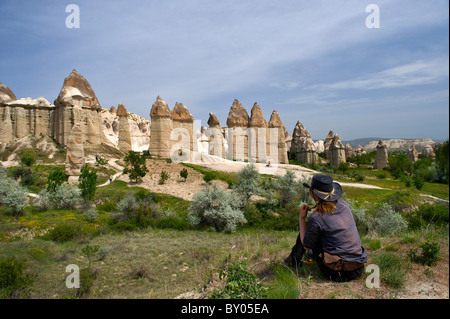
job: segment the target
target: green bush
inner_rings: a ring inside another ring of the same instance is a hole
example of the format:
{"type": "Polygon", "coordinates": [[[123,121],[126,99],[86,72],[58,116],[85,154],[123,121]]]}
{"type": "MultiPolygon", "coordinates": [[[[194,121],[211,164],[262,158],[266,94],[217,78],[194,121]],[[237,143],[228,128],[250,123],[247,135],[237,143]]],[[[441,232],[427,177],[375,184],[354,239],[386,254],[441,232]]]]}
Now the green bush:
{"type": "Polygon", "coordinates": [[[379,252],[372,254],[372,259],[374,264],[378,266],[380,270],[380,277],[381,281],[394,288],[399,289],[403,287],[405,283],[405,279],[406,273],[404,265],[404,262],[401,257],[392,252],[379,251],[379,252]]]}
{"type": "Polygon", "coordinates": [[[82,199],[80,195],[80,190],[75,186],[71,186],[67,184],[62,184],[64,185],[57,186],[53,192],[50,192],[46,190],[40,191],[38,199],[34,202],[38,208],[43,211],[50,209],[73,209],[82,204],[82,199]]]}
{"type": "Polygon", "coordinates": [[[63,183],[67,181],[67,177],[65,174],[63,169],[56,169],[49,173],[47,180],[47,191],[51,193],[54,193],[58,187],[60,187],[63,183]]]}
{"type": "Polygon", "coordinates": [[[22,164],[26,166],[30,166],[36,163],[36,151],[33,149],[25,149],[27,150],[20,151],[19,154],[20,160],[22,164]]]}
{"type": "Polygon", "coordinates": [[[17,260],[15,256],[12,256],[8,258],[0,257],[0,299],[19,298],[30,298],[31,287],[34,281],[32,277],[26,272],[27,268],[26,261],[25,259],[17,260]]]}
{"type": "Polygon", "coordinates": [[[4,206],[7,213],[17,215],[22,214],[24,210],[28,203],[28,197],[26,189],[21,186],[18,182],[11,178],[7,176],[3,169],[0,172],[0,206],[4,206]]]}
{"type": "Polygon", "coordinates": [[[233,187],[234,190],[236,190],[236,194],[238,194],[243,197],[245,203],[248,201],[251,195],[256,195],[260,192],[260,188],[261,178],[259,172],[254,164],[248,164],[238,172],[236,176],[237,178],[237,183],[233,187]]]}
{"type": "Polygon", "coordinates": [[[417,203],[417,198],[412,195],[413,194],[408,191],[398,191],[390,195],[386,198],[385,202],[391,206],[392,206],[395,211],[400,212],[405,210],[408,208],[415,206],[417,203]]]}
{"type": "Polygon", "coordinates": [[[219,187],[215,183],[211,188],[208,184],[204,190],[200,191],[194,195],[193,200],[190,206],[188,217],[188,221],[192,227],[197,227],[201,226],[212,227],[217,231],[221,231],[232,232],[236,230],[238,226],[247,222],[242,212],[238,208],[240,204],[235,198],[219,187]]]}
{"type": "Polygon", "coordinates": [[[431,225],[440,226],[444,226],[449,224],[449,208],[445,206],[439,205],[424,204],[420,206],[416,209],[405,215],[405,217],[409,224],[409,229],[413,230],[422,228],[431,225]]]}
{"type": "Polygon", "coordinates": [[[413,183],[415,187],[419,190],[421,190],[423,187],[425,183],[425,181],[422,177],[418,176],[415,176],[413,179],[413,183]]]}
{"type": "Polygon", "coordinates": [[[400,214],[393,209],[393,207],[386,203],[383,203],[382,206],[375,210],[373,218],[374,223],[373,224],[373,230],[379,233],[384,234],[389,234],[398,233],[406,230],[408,226],[408,222],[404,220],[400,214]]]}
{"type": "Polygon", "coordinates": [[[216,177],[214,173],[210,171],[206,172],[203,176],[203,180],[207,183],[211,183],[210,182],[215,179],[215,177],[216,177]]]}
{"type": "Polygon", "coordinates": [[[184,179],[185,183],[188,176],[188,172],[186,168],[183,168],[180,172],[180,176],[184,179]]]}
{"type": "Polygon", "coordinates": [[[162,170],[160,174],[159,185],[163,185],[169,178],[169,174],[166,171],[162,170]]]}
{"type": "Polygon", "coordinates": [[[440,258],[440,247],[438,242],[429,240],[426,240],[420,244],[419,247],[421,250],[420,255],[417,248],[413,248],[409,251],[408,256],[412,261],[430,266],[434,265],[440,258]]]}
{"type": "Polygon", "coordinates": [[[42,236],[42,238],[56,242],[66,242],[74,239],[82,235],[82,225],[78,223],[74,222],[64,222],[56,225],[55,227],[48,231],[48,233],[42,236]]]}
{"type": "Polygon", "coordinates": [[[92,200],[94,197],[97,186],[96,187],[97,181],[97,170],[93,168],[89,168],[87,164],[84,164],[81,169],[81,174],[79,177],[79,184],[78,186],[81,191],[81,197],[85,200],[92,200]]]}
{"type": "Polygon", "coordinates": [[[218,288],[214,290],[209,299],[260,299],[265,297],[264,287],[260,284],[256,275],[247,271],[247,263],[240,261],[232,262],[226,267],[225,271],[221,271],[218,278],[225,281],[225,286],[222,288],[218,288]]]}

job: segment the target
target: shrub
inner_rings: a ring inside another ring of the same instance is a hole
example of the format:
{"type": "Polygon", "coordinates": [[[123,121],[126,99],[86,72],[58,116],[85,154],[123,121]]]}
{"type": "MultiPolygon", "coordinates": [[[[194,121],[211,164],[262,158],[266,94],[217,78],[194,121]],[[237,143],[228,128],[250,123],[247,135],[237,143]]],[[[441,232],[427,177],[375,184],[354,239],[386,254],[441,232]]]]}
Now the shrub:
{"type": "Polygon", "coordinates": [[[162,170],[160,174],[159,185],[163,185],[169,178],[169,174],[166,171],[162,170]]]}
{"type": "Polygon", "coordinates": [[[245,202],[249,201],[250,196],[258,194],[260,191],[260,184],[261,180],[259,172],[254,164],[248,164],[237,173],[237,184],[233,186],[239,195],[243,196],[245,202]]]}
{"type": "Polygon", "coordinates": [[[247,221],[248,226],[254,226],[260,224],[262,221],[262,216],[261,212],[257,208],[256,204],[252,203],[247,203],[243,208],[243,212],[244,216],[247,221]]]}
{"type": "Polygon", "coordinates": [[[381,251],[372,255],[373,263],[379,266],[380,270],[381,281],[389,285],[394,288],[398,289],[403,287],[405,283],[405,278],[406,274],[404,265],[404,261],[397,255],[391,252],[385,252],[381,251]]]}
{"type": "Polygon", "coordinates": [[[397,232],[401,232],[407,229],[408,223],[403,219],[401,215],[397,212],[387,203],[383,203],[382,206],[375,210],[375,214],[373,217],[374,222],[373,227],[374,230],[382,234],[392,234],[397,232]]]}
{"type": "Polygon", "coordinates": [[[117,208],[118,212],[122,214],[127,215],[131,213],[138,207],[137,202],[135,196],[131,193],[129,193],[125,195],[123,199],[118,202],[117,208]]]}
{"type": "Polygon", "coordinates": [[[47,191],[52,193],[56,191],[57,188],[67,181],[67,178],[63,170],[64,169],[56,169],[49,173],[47,180],[47,191]]]}
{"type": "Polygon", "coordinates": [[[292,202],[296,194],[300,188],[295,175],[291,170],[287,170],[285,175],[283,176],[277,175],[278,185],[278,191],[281,201],[282,208],[283,207],[285,207],[287,203],[292,202]]]}
{"type": "Polygon", "coordinates": [[[18,260],[14,257],[16,256],[12,256],[8,258],[0,257],[0,299],[9,298],[30,298],[30,290],[33,283],[33,278],[28,274],[26,272],[27,269],[26,260],[18,260]]]}
{"type": "Polygon", "coordinates": [[[192,227],[205,226],[213,227],[217,231],[223,231],[232,232],[236,230],[239,225],[246,223],[246,220],[243,214],[236,205],[236,200],[224,190],[214,184],[212,187],[208,186],[203,190],[195,194],[189,210],[188,221],[192,227]]]}
{"type": "Polygon", "coordinates": [[[34,183],[34,178],[31,169],[28,167],[24,167],[20,166],[20,167],[15,168],[13,175],[15,180],[21,179],[20,183],[22,186],[26,186],[31,185],[34,183]]]}
{"type": "Polygon", "coordinates": [[[449,208],[445,206],[437,205],[425,204],[420,206],[416,209],[409,213],[405,216],[409,224],[409,228],[412,230],[417,229],[424,227],[428,227],[429,225],[444,226],[449,224],[449,208]]]}
{"type": "Polygon", "coordinates": [[[76,187],[66,184],[58,186],[52,193],[46,190],[39,192],[39,197],[35,203],[40,210],[44,211],[50,209],[73,209],[78,206],[82,204],[82,200],[80,196],[80,190],[76,187]]]}
{"type": "Polygon", "coordinates": [[[10,214],[22,214],[24,210],[28,203],[28,197],[27,192],[18,182],[11,178],[7,177],[4,172],[0,172],[0,206],[4,206],[6,208],[6,212],[10,214]]]}
{"type": "Polygon", "coordinates": [[[447,184],[449,183],[449,153],[450,155],[449,148],[449,142],[448,140],[442,144],[439,148],[435,150],[436,158],[436,162],[438,167],[438,171],[439,177],[440,182],[447,184]]]}
{"type": "Polygon", "coordinates": [[[180,172],[180,176],[184,179],[185,183],[188,176],[188,172],[186,168],[183,168],[180,172]]]}
{"type": "Polygon", "coordinates": [[[439,243],[435,241],[426,240],[418,246],[422,249],[420,255],[417,248],[413,248],[409,251],[408,256],[412,261],[430,266],[434,265],[440,258],[440,248],[439,243]]]}
{"type": "Polygon", "coordinates": [[[87,220],[91,222],[93,222],[97,221],[98,217],[98,215],[97,211],[93,208],[89,208],[83,212],[83,217],[87,220]]]}
{"type": "Polygon", "coordinates": [[[26,166],[30,166],[36,163],[36,154],[35,150],[31,149],[27,149],[22,151],[19,153],[21,163],[26,166]]]}
{"type": "Polygon", "coordinates": [[[423,187],[425,183],[424,179],[423,178],[419,176],[415,176],[413,179],[413,183],[415,187],[419,190],[421,190],[423,187]]]}
{"type": "Polygon", "coordinates": [[[399,192],[395,192],[394,194],[388,196],[385,201],[388,204],[393,207],[394,210],[398,212],[402,211],[415,205],[417,201],[417,199],[408,191],[403,191],[399,192]]]}
{"type": "Polygon", "coordinates": [[[258,277],[254,274],[247,271],[247,263],[238,260],[237,262],[231,263],[227,266],[225,271],[221,271],[219,275],[219,280],[226,280],[226,283],[224,287],[215,289],[209,299],[259,299],[264,297],[264,290],[262,285],[258,281],[258,277]]]}
{"type": "Polygon", "coordinates": [[[42,236],[45,239],[51,240],[55,242],[66,242],[72,240],[77,237],[81,235],[82,231],[82,227],[81,224],[72,222],[65,222],[58,224],[53,228],[46,234],[42,236]]]}
{"type": "Polygon", "coordinates": [[[206,183],[210,183],[214,178],[215,180],[215,174],[212,172],[209,171],[207,172],[203,175],[203,179],[206,183]]]}

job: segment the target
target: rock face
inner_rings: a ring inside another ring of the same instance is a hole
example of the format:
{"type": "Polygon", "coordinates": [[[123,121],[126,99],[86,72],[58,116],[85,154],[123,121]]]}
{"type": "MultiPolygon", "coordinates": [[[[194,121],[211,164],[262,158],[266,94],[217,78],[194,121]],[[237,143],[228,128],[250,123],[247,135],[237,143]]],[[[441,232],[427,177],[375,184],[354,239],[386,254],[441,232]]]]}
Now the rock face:
{"type": "MultiPolygon", "coordinates": [[[[271,117],[268,124],[269,129],[273,129],[277,130],[277,135],[278,157],[278,163],[284,163],[288,164],[289,163],[287,151],[284,134],[283,125],[279,116],[278,112],[274,110],[271,115],[271,117]]],[[[272,137],[269,139],[272,140],[272,137]]],[[[272,136],[272,131],[271,134],[272,136]]],[[[272,153],[271,151],[270,154],[272,153]]]]}
{"type": "Polygon", "coordinates": [[[158,96],[157,99],[152,106],[150,113],[151,119],[151,135],[149,151],[150,155],[161,158],[170,158],[172,145],[170,138],[173,127],[172,114],[168,105],[162,98],[158,96]]]}
{"type": "MultiPolygon", "coordinates": [[[[127,116],[131,140],[131,146],[133,151],[140,152],[149,149],[150,141],[150,128],[151,122],[149,120],[132,113],[128,112],[127,116]]],[[[119,143],[119,124],[120,120],[115,107],[112,106],[110,110],[103,108],[101,112],[103,129],[104,134],[112,145],[118,147],[119,143]],[[110,112],[112,108],[114,112],[110,112]]]]}
{"type": "Polygon", "coordinates": [[[324,143],[324,141],[323,140],[319,140],[315,142],[315,144],[316,150],[318,154],[324,152],[325,152],[324,143]]]}
{"type": "Polygon", "coordinates": [[[298,121],[295,127],[292,135],[292,139],[290,152],[294,154],[296,160],[302,163],[310,164],[312,163],[316,163],[318,159],[317,156],[317,149],[309,133],[304,127],[300,121],[298,121]]]}
{"type": "Polygon", "coordinates": [[[176,156],[178,160],[185,162],[191,162],[193,159],[194,153],[197,149],[197,145],[196,140],[194,144],[194,118],[187,108],[181,103],[177,102],[172,112],[173,127],[172,140],[172,149],[177,153],[170,156],[176,156]]]}
{"type": "MultiPolygon", "coordinates": [[[[383,140],[384,144],[386,144],[387,149],[389,153],[396,151],[403,152],[407,152],[414,144],[417,152],[422,152],[424,148],[428,145],[432,147],[438,143],[428,138],[423,139],[393,139],[383,140]]],[[[365,151],[371,152],[375,150],[378,143],[378,140],[370,142],[364,146],[365,151]]]]}
{"type": "Polygon", "coordinates": [[[407,153],[407,156],[410,161],[415,162],[418,160],[418,153],[414,144],[412,144],[407,153]]]}
{"type": "Polygon", "coordinates": [[[235,99],[230,109],[227,120],[227,126],[226,135],[227,143],[229,147],[227,155],[228,159],[243,161],[248,160],[248,137],[247,130],[249,123],[249,117],[247,112],[240,102],[236,99],[235,99]]]}
{"type": "Polygon", "coordinates": [[[426,158],[435,158],[436,156],[436,155],[431,145],[426,145],[422,150],[422,155],[426,158]]]}
{"type": "Polygon", "coordinates": [[[345,150],[346,158],[349,158],[354,156],[354,152],[352,146],[347,142],[345,146],[345,150]]]}
{"type": "Polygon", "coordinates": [[[0,81],[0,104],[8,102],[15,100],[17,100],[16,96],[14,94],[11,89],[2,83],[0,81]]]}
{"type": "Polygon", "coordinates": [[[53,129],[53,120],[54,106],[49,103],[45,98],[41,97],[35,99],[27,98],[23,98],[19,100],[11,100],[13,95],[9,98],[0,103],[0,142],[5,143],[15,139],[19,139],[29,135],[37,137],[41,136],[51,136],[53,129]]]}
{"type": "MultiPolygon", "coordinates": [[[[76,123],[71,131],[71,135],[69,136],[67,149],[66,162],[66,167],[65,171],[66,175],[71,176],[78,176],[82,173],[80,171],[82,166],[85,162],[84,143],[84,134],[82,130],[81,123],[76,123]]],[[[71,179],[75,182],[76,179],[71,179]]]]}
{"type": "Polygon", "coordinates": [[[346,162],[345,151],[345,147],[342,143],[338,135],[336,134],[335,134],[329,148],[330,162],[330,163],[333,167],[337,167],[342,163],[346,162]]]}
{"type": "Polygon", "coordinates": [[[128,118],[128,113],[124,105],[123,104],[119,104],[118,106],[117,113],[116,113],[119,118],[119,128],[118,147],[120,150],[126,153],[132,150],[132,146],[131,137],[128,118]]]}
{"type": "Polygon", "coordinates": [[[58,97],[55,101],[54,126],[53,135],[54,139],[62,146],[67,146],[69,137],[71,133],[72,128],[76,123],[80,123],[85,138],[85,142],[88,147],[95,148],[102,144],[110,144],[103,133],[102,126],[101,107],[95,94],[88,81],[75,70],[64,80],[63,86],[58,97]]]}
{"type": "Polygon", "coordinates": [[[366,154],[366,152],[364,148],[360,145],[358,145],[354,150],[354,156],[358,156],[361,155],[366,154]]]}
{"type": "Polygon", "coordinates": [[[207,141],[208,146],[207,147],[207,154],[220,157],[225,159],[226,153],[226,147],[224,135],[220,126],[220,123],[216,115],[210,112],[208,122],[209,128],[203,131],[204,136],[204,140],[207,141]]]}
{"type": "Polygon", "coordinates": [[[326,154],[326,158],[329,159],[330,159],[330,152],[329,150],[332,142],[335,135],[335,133],[331,130],[330,130],[327,136],[324,141],[324,151],[326,154]]]}
{"type": "MultiPolygon", "coordinates": [[[[268,124],[264,118],[262,111],[259,105],[255,102],[251,110],[251,116],[249,120],[248,137],[249,157],[249,161],[254,162],[258,161],[263,162],[267,162],[268,158],[267,157],[268,152],[267,147],[267,141],[270,137],[268,128],[268,124]]],[[[283,132],[283,138],[284,136],[284,130],[283,132]]]]}
{"type": "Polygon", "coordinates": [[[382,140],[381,139],[378,143],[376,151],[376,155],[374,165],[375,168],[379,169],[383,169],[383,168],[388,166],[388,153],[386,145],[384,144],[382,140]]]}

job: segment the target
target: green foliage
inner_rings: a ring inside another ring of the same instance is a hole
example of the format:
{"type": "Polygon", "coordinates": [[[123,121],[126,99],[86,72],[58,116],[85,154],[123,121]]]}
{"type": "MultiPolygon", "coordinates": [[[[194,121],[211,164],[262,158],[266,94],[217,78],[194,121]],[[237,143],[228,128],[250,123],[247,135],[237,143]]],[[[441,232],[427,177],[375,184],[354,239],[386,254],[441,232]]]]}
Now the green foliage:
{"type": "Polygon", "coordinates": [[[405,282],[406,270],[405,272],[404,262],[401,257],[392,252],[379,251],[379,252],[372,254],[372,259],[374,264],[378,265],[380,272],[380,277],[381,281],[390,286],[397,289],[404,287],[405,282]]]}
{"type": "Polygon", "coordinates": [[[81,169],[81,174],[79,177],[79,184],[78,186],[81,191],[81,197],[85,200],[92,200],[94,197],[96,189],[97,177],[97,170],[93,168],[89,168],[87,164],[84,164],[81,169]]]}
{"type": "Polygon", "coordinates": [[[248,271],[247,270],[247,263],[243,261],[237,261],[227,265],[226,269],[220,272],[219,276],[220,280],[224,280],[226,285],[222,288],[218,288],[214,290],[209,299],[260,299],[265,297],[264,287],[258,282],[258,277],[254,274],[248,271]]]}
{"type": "Polygon", "coordinates": [[[33,149],[27,149],[19,152],[19,154],[20,160],[22,164],[29,167],[30,166],[36,163],[36,151],[33,149]]]}
{"type": "Polygon", "coordinates": [[[188,172],[186,168],[183,168],[180,172],[180,176],[184,179],[185,183],[188,176],[188,172]]]}
{"type": "Polygon", "coordinates": [[[439,148],[435,150],[436,158],[436,162],[438,167],[439,175],[439,180],[443,183],[448,184],[449,182],[449,142],[448,140],[442,144],[439,148]]]}
{"type": "Polygon", "coordinates": [[[376,151],[372,151],[372,152],[364,154],[358,155],[356,155],[347,159],[347,162],[357,164],[358,166],[363,165],[368,165],[372,164],[375,159],[376,153],[376,151]]]}
{"type": "Polygon", "coordinates": [[[348,162],[343,162],[341,163],[340,163],[337,169],[337,170],[342,172],[344,175],[350,168],[350,163],[348,162]]]}
{"type": "Polygon", "coordinates": [[[60,243],[69,241],[74,239],[78,237],[82,234],[82,224],[75,222],[63,222],[58,224],[53,228],[46,233],[48,234],[43,235],[42,238],[56,242],[60,243]]]}
{"type": "Polygon", "coordinates": [[[130,151],[127,154],[124,159],[126,166],[123,171],[124,174],[129,174],[130,181],[135,181],[136,183],[142,181],[142,178],[147,174],[149,170],[146,166],[146,159],[145,155],[140,155],[138,152],[130,151]]]}
{"type": "Polygon", "coordinates": [[[420,254],[418,251],[418,248],[412,248],[408,253],[409,258],[414,262],[415,262],[430,266],[434,265],[440,258],[440,247],[438,241],[426,240],[420,244],[419,247],[421,250],[420,254]]]}
{"type": "Polygon", "coordinates": [[[59,168],[57,168],[50,172],[47,179],[47,191],[51,193],[54,193],[58,187],[62,185],[63,183],[67,181],[67,178],[65,174],[63,169],[59,168]]]}
{"type": "Polygon", "coordinates": [[[207,183],[209,183],[213,180],[214,180],[216,176],[215,176],[214,172],[210,171],[206,172],[203,176],[203,180],[207,183]]]}
{"type": "Polygon", "coordinates": [[[82,255],[88,259],[88,268],[87,266],[88,272],[90,272],[91,268],[92,260],[93,262],[93,257],[99,252],[100,248],[101,247],[97,245],[91,246],[87,245],[83,248],[82,249],[82,255]]]}
{"type": "Polygon", "coordinates": [[[274,278],[269,289],[267,293],[267,298],[272,299],[297,299],[300,294],[298,279],[294,273],[287,267],[280,266],[275,269],[274,278]]]}
{"type": "Polygon", "coordinates": [[[373,230],[381,234],[390,234],[403,232],[407,229],[408,225],[407,221],[404,220],[401,215],[397,212],[387,203],[383,203],[377,210],[376,208],[373,218],[373,222],[372,226],[373,230]]]}
{"type": "Polygon", "coordinates": [[[34,182],[34,178],[32,172],[32,171],[29,167],[25,167],[21,166],[14,169],[14,171],[13,176],[15,180],[21,179],[19,183],[23,186],[28,186],[33,184],[34,182]]]}
{"type": "Polygon", "coordinates": [[[35,202],[36,206],[42,211],[50,209],[73,209],[82,204],[82,199],[80,195],[80,190],[78,187],[69,185],[68,184],[64,184],[57,187],[54,192],[49,192],[46,190],[40,192],[38,198],[35,202]]]}
{"type": "Polygon", "coordinates": [[[411,192],[407,191],[399,191],[390,195],[386,198],[385,202],[391,206],[392,206],[395,211],[400,212],[408,208],[413,206],[417,204],[417,199],[411,192]]]}
{"type": "Polygon", "coordinates": [[[388,157],[389,164],[388,169],[391,173],[393,177],[397,179],[399,178],[403,175],[409,175],[412,173],[413,167],[412,163],[407,157],[405,154],[400,153],[398,154],[394,154],[388,157]]]}
{"type": "Polygon", "coordinates": [[[9,214],[19,215],[22,214],[28,202],[28,197],[27,192],[18,182],[11,178],[7,176],[2,167],[0,171],[0,206],[4,206],[5,210],[9,214]]]}
{"type": "Polygon", "coordinates": [[[302,194],[299,192],[304,191],[304,187],[300,185],[300,182],[296,178],[294,172],[290,170],[286,170],[286,174],[282,176],[277,174],[278,189],[278,193],[281,201],[281,206],[284,207],[295,199],[296,195],[302,194]]]}
{"type": "Polygon", "coordinates": [[[158,182],[159,185],[163,185],[169,178],[169,174],[166,171],[162,170],[160,174],[160,178],[158,182]]]}
{"type": "Polygon", "coordinates": [[[34,280],[26,271],[27,269],[26,260],[17,260],[15,256],[12,256],[8,258],[0,257],[0,299],[6,299],[29,298],[30,296],[30,291],[34,280]]]}
{"type": "Polygon", "coordinates": [[[211,187],[209,186],[195,194],[189,210],[188,221],[192,227],[197,227],[201,226],[212,227],[217,231],[221,231],[232,232],[236,230],[238,226],[246,223],[244,215],[238,208],[240,205],[239,201],[215,184],[211,187]]]}
{"type": "Polygon", "coordinates": [[[449,222],[449,207],[439,205],[423,204],[416,209],[405,215],[405,217],[408,222],[408,226],[410,230],[414,230],[429,227],[430,225],[441,226],[448,226],[449,222]]]}
{"type": "Polygon", "coordinates": [[[254,164],[248,164],[237,173],[237,183],[233,187],[237,194],[243,197],[245,204],[249,199],[251,195],[255,195],[260,192],[260,188],[261,178],[259,172],[254,164]]]}
{"type": "Polygon", "coordinates": [[[418,189],[416,190],[421,190],[423,187],[425,183],[424,179],[423,178],[419,176],[415,176],[413,179],[413,182],[414,186],[418,189]]]}

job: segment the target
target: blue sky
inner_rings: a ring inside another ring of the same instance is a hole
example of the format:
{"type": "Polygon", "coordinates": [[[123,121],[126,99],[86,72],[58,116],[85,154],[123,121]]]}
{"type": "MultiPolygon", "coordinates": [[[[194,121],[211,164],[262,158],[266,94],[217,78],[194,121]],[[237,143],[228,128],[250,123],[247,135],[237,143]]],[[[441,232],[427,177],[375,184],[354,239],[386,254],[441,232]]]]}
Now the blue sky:
{"type": "Polygon", "coordinates": [[[250,113],[254,102],[259,102],[267,122],[273,110],[277,111],[291,134],[296,121],[301,121],[314,139],[324,139],[331,129],[344,140],[366,137],[383,137],[448,139],[449,133],[449,4],[447,0],[395,1],[368,1],[244,0],[90,1],[44,1],[0,0],[0,81],[11,88],[18,98],[43,96],[52,103],[58,95],[64,79],[76,68],[91,84],[102,106],[106,108],[123,103],[129,111],[148,118],[151,106],[159,94],[173,108],[176,102],[182,102],[205,127],[209,112],[215,112],[224,127],[233,100],[237,98],[250,113]],[[67,29],[65,8],[72,3],[78,5],[80,12],[80,28],[67,29]],[[366,6],[373,3],[380,7],[380,28],[366,28],[366,6]]]}

